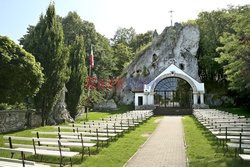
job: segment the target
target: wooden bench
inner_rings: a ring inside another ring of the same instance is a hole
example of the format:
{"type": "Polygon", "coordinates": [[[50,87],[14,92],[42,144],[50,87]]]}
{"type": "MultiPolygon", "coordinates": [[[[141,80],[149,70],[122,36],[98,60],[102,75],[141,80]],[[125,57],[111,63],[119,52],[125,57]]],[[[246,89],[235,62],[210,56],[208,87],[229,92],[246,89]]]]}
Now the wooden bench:
{"type": "Polygon", "coordinates": [[[239,154],[239,157],[243,160],[250,161],[250,154],[239,154]]]}
{"type": "MultiPolygon", "coordinates": [[[[57,144],[55,146],[59,147],[58,148],[58,150],[55,150],[43,148],[37,147],[37,145],[35,143],[36,141],[41,142],[42,139],[33,138],[27,137],[7,136],[4,136],[4,138],[9,140],[9,147],[12,149],[25,152],[28,153],[30,153],[34,155],[40,155],[45,156],[43,155],[49,156],[53,156],[60,157],[60,166],[62,166],[62,161],[64,157],[66,157],[70,158],[70,164],[72,167],[72,160],[71,158],[79,154],[79,152],[64,151],[62,148],[61,141],[59,140],[57,140],[57,144]],[[32,144],[33,148],[25,146],[26,147],[22,147],[22,145],[13,145],[12,139],[15,140],[32,141],[32,144]],[[17,146],[17,148],[13,148],[16,146],[17,146]]],[[[82,157],[83,159],[83,154],[82,157]]]]}
{"type": "Polygon", "coordinates": [[[109,140],[109,138],[107,137],[99,137],[83,136],[83,134],[81,138],[81,133],[73,132],[43,132],[33,131],[32,134],[36,134],[38,139],[39,137],[40,139],[40,135],[57,135],[58,139],[62,139],[60,140],[66,139],[66,141],[77,141],[77,142],[81,140],[81,139],[85,142],[96,142],[101,141],[101,142],[105,141],[108,142],[109,140]]]}
{"type": "Polygon", "coordinates": [[[25,160],[25,154],[30,154],[30,152],[23,151],[12,149],[0,147],[1,152],[2,151],[6,151],[9,152],[13,155],[15,153],[21,153],[21,158],[22,158],[21,160],[17,159],[7,158],[0,157],[0,167],[21,167],[19,166],[28,167],[49,167],[49,165],[36,164],[35,162],[31,161],[29,161],[25,160]]]}
{"type": "Polygon", "coordinates": [[[66,139],[48,138],[40,138],[38,135],[38,138],[19,137],[15,136],[9,137],[9,141],[11,144],[11,138],[15,140],[24,140],[28,141],[32,140],[34,142],[32,143],[37,142],[38,144],[38,146],[46,145],[49,146],[55,146],[61,149],[60,145],[61,146],[68,147],[81,147],[82,149],[82,157],[84,154],[84,148],[87,147],[89,152],[89,157],[90,155],[90,147],[92,147],[96,146],[96,143],[87,143],[83,142],[82,136],[80,133],[80,139],[66,139]],[[59,142],[60,140],[60,144],[59,146],[59,142]],[[75,141],[72,141],[73,140],[75,141]]]}
{"type": "Polygon", "coordinates": [[[69,130],[73,130],[71,131],[74,132],[84,135],[82,136],[89,136],[104,137],[115,137],[118,135],[114,133],[104,132],[99,132],[99,129],[94,128],[90,128],[89,130],[89,128],[75,127],[63,126],[59,126],[61,127],[57,127],[59,133],[60,131],[61,133],[61,129],[69,130]]]}

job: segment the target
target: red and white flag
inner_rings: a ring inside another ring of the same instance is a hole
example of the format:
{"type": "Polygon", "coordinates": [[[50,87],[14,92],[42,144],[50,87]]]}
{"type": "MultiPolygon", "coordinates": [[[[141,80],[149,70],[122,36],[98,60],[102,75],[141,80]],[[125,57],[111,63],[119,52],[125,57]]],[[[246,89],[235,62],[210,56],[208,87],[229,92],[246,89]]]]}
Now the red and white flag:
{"type": "Polygon", "coordinates": [[[90,68],[94,68],[94,56],[92,47],[91,47],[90,60],[90,68]]]}

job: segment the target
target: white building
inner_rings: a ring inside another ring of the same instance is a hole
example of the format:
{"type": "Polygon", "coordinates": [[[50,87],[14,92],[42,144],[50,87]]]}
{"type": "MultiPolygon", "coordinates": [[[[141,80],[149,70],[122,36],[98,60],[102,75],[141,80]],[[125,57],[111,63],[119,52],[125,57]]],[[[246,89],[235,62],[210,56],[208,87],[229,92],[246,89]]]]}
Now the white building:
{"type": "Polygon", "coordinates": [[[167,78],[179,78],[184,80],[191,86],[192,90],[192,107],[195,108],[203,108],[208,106],[204,104],[204,95],[205,91],[204,84],[199,82],[190,76],[182,70],[173,64],[172,64],[149,83],[148,84],[144,84],[144,89],[142,90],[135,90],[133,91],[135,95],[134,98],[135,109],[146,108],[154,108],[155,106],[155,101],[154,97],[155,93],[155,88],[160,81],[167,78]]]}

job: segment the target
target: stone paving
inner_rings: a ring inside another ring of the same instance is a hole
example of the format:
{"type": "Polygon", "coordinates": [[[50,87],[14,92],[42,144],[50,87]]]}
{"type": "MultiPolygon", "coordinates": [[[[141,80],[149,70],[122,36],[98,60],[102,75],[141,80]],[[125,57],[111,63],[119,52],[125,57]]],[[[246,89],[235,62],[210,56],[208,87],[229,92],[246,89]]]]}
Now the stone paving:
{"type": "Polygon", "coordinates": [[[184,134],[182,122],[182,116],[164,116],[163,118],[152,135],[149,139],[127,163],[125,167],[186,167],[186,159],[184,141],[184,134]]]}

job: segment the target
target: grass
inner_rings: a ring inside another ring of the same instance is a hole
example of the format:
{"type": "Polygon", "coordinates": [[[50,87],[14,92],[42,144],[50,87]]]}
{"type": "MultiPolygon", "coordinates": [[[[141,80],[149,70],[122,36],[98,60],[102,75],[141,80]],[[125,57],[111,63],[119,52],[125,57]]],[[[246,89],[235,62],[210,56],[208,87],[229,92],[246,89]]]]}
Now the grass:
{"type": "Polygon", "coordinates": [[[224,156],[223,148],[219,147],[219,148],[214,136],[207,130],[201,126],[201,124],[192,116],[185,116],[183,119],[183,123],[184,127],[185,137],[187,148],[187,154],[189,162],[189,166],[192,167],[245,167],[250,166],[250,163],[241,161],[238,157],[234,158],[233,150],[229,150],[229,153],[224,156]]]}
{"type": "Polygon", "coordinates": [[[118,109],[119,110],[109,111],[92,111],[88,113],[88,119],[85,118],[85,115],[82,117],[77,118],[76,121],[76,122],[80,123],[79,122],[92,120],[96,120],[104,118],[112,115],[115,114],[125,113],[125,112],[133,110],[133,106],[124,105],[120,105],[118,109]]]}
{"type": "Polygon", "coordinates": [[[243,115],[248,118],[250,118],[250,109],[242,107],[237,107],[239,108],[234,107],[236,108],[216,108],[219,110],[226,111],[234,114],[243,115]]]}
{"type": "MultiPolygon", "coordinates": [[[[156,127],[157,123],[156,119],[159,119],[159,117],[151,117],[145,124],[141,125],[134,130],[124,134],[125,135],[112,142],[109,145],[102,148],[97,152],[95,148],[91,149],[93,155],[89,157],[85,157],[82,162],[80,155],[73,158],[73,166],[94,167],[122,167],[128,160],[138,149],[146,140],[156,127]]],[[[21,136],[28,137],[35,136],[30,133],[33,131],[55,131],[55,129],[50,126],[42,127],[14,132],[12,133],[0,134],[0,147],[7,147],[3,145],[9,141],[4,140],[3,137],[4,135],[21,136]]],[[[127,111],[128,108],[126,106],[122,106],[116,113],[115,111],[109,112],[89,112],[89,120],[97,119],[102,118],[109,116],[113,114],[121,113],[127,111]]],[[[54,166],[58,166],[59,158],[47,156],[44,156],[42,162],[50,163],[54,166]]],[[[26,159],[34,161],[41,161],[41,156],[26,156],[26,159]]],[[[0,152],[0,157],[10,157],[10,152],[0,152]]],[[[31,142],[23,141],[18,141],[14,143],[32,144],[31,142]]],[[[81,151],[81,148],[72,148],[72,151],[81,151]]],[[[20,158],[20,155],[16,154],[18,155],[14,155],[14,158],[20,158]]],[[[65,158],[64,163],[69,162],[69,159],[65,158]]],[[[52,136],[46,135],[40,137],[50,137],[52,136]]],[[[85,120],[80,118],[78,121],[85,120]]]]}

